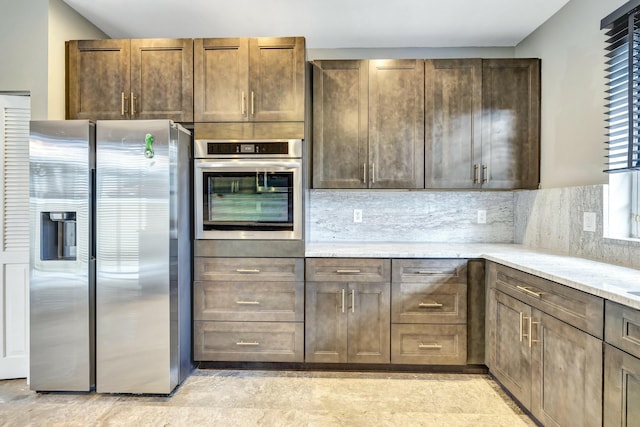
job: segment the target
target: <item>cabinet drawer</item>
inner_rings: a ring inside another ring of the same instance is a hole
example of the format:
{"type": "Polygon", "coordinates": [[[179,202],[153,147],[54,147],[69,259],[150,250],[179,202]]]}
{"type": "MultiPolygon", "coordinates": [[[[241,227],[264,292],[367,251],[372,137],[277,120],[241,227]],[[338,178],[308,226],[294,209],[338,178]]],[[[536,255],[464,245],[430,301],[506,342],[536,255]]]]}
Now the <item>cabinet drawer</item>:
{"type": "Polygon", "coordinates": [[[391,362],[395,364],[423,364],[446,365],[466,365],[466,325],[422,325],[392,324],[391,362]]]}
{"type": "Polygon", "coordinates": [[[494,263],[490,263],[490,275],[495,275],[495,288],[520,300],[575,327],[601,339],[603,338],[604,318],[604,300],[599,297],[526,273],[494,263]]]}
{"type": "Polygon", "coordinates": [[[392,282],[397,283],[446,283],[467,284],[467,259],[394,259],[392,262],[392,282]]]}
{"type": "Polygon", "coordinates": [[[209,281],[258,281],[262,282],[269,281],[304,281],[304,260],[301,258],[217,258],[195,257],[195,263],[194,280],[209,281]]]}
{"type": "Polygon", "coordinates": [[[222,282],[202,281],[194,283],[194,320],[243,321],[304,321],[304,282],[222,282]]]}
{"type": "Polygon", "coordinates": [[[236,361],[259,362],[302,362],[304,353],[304,326],[303,322],[287,323],[247,322],[223,322],[195,321],[194,326],[194,361],[236,361]]]}
{"type": "Polygon", "coordinates": [[[397,323],[466,323],[467,289],[467,284],[445,283],[436,283],[392,283],[392,322],[397,323]]]}
{"type": "Polygon", "coordinates": [[[605,308],[605,341],[639,358],[640,358],[640,311],[610,301],[606,301],[605,308]]]}
{"type": "Polygon", "coordinates": [[[306,281],[333,282],[390,282],[390,259],[355,259],[333,258],[317,258],[306,260],[306,281]]]}

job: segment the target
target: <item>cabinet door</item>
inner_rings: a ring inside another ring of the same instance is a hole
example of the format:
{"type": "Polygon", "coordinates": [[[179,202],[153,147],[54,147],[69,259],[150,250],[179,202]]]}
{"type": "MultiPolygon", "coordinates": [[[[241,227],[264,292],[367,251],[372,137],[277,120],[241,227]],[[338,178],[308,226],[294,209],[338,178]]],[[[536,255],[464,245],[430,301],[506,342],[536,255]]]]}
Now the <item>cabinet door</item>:
{"type": "Polygon", "coordinates": [[[250,38],[249,49],[249,84],[250,88],[249,101],[250,120],[263,122],[268,121],[304,121],[305,59],[305,47],[304,38],[299,37],[250,38]]]}
{"type": "Polygon", "coordinates": [[[424,188],[424,60],[371,60],[369,64],[369,159],[370,165],[369,180],[371,188],[424,188]]]}
{"type": "Polygon", "coordinates": [[[169,119],[182,122],[193,122],[193,39],[131,39],[131,84],[130,117],[136,119],[169,119]]]}
{"type": "Polygon", "coordinates": [[[353,363],[390,363],[390,283],[350,283],[347,307],[349,320],[348,331],[348,362],[353,363]]]}
{"type": "Polygon", "coordinates": [[[109,39],[107,40],[92,40],[68,41],[67,46],[67,86],[66,119],[88,119],[92,120],[111,119],[129,119],[130,75],[130,40],[109,39]]]}
{"type": "Polygon", "coordinates": [[[312,282],[306,282],[305,318],[305,358],[306,362],[329,363],[347,363],[347,297],[348,291],[346,283],[312,282]]]}
{"type": "Polygon", "coordinates": [[[495,376],[526,408],[530,408],[531,400],[531,351],[528,340],[529,336],[527,328],[531,318],[531,310],[529,306],[499,291],[492,289],[489,296],[494,299],[495,304],[491,307],[496,311],[488,318],[492,342],[489,349],[491,371],[495,376]]]}
{"type": "Polygon", "coordinates": [[[368,61],[337,60],[337,61],[315,61],[313,67],[313,136],[314,140],[313,159],[313,188],[367,188],[368,150],[368,61]]]}
{"type": "Polygon", "coordinates": [[[440,59],[442,60],[425,60],[425,188],[446,188],[451,189],[480,188],[481,135],[482,83],[482,59],[440,59]]]}
{"type": "Polygon", "coordinates": [[[249,80],[248,73],[249,65],[248,38],[214,38],[210,39],[194,39],[194,122],[238,122],[247,121],[249,116],[249,80]]]}
{"type": "Polygon", "coordinates": [[[533,315],[534,321],[530,330],[532,344],[532,399],[531,412],[544,426],[572,426],[581,427],[602,426],[602,341],[555,318],[534,309],[533,315]]]}
{"type": "Polygon", "coordinates": [[[636,426],[640,425],[640,360],[612,346],[605,343],[604,386],[603,423],[604,427],[636,426]]]}
{"type": "Polygon", "coordinates": [[[537,189],[539,181],[540,109],[540,61],[536,59],[495,59],[483,60],[482,102],[483,106],[482,131],[482,187],[493,189],[537,189]]]}

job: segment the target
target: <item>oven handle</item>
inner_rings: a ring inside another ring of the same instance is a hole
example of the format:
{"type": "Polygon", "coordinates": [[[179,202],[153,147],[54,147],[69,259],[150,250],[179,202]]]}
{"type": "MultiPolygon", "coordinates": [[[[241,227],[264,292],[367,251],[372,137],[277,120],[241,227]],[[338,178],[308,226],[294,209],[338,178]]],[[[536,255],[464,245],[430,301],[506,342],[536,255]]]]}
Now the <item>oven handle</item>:
{"type": "Polygon", "coordinates": [[[264,160],[240,161],[233,159],[220,161],[198,160],[193,161],[196,169],[222,169],[242,171],[253,170],[257,172],[263,172],[266,170],[281,170],[301,168],[301,161],[273,160],[264,160]]]}

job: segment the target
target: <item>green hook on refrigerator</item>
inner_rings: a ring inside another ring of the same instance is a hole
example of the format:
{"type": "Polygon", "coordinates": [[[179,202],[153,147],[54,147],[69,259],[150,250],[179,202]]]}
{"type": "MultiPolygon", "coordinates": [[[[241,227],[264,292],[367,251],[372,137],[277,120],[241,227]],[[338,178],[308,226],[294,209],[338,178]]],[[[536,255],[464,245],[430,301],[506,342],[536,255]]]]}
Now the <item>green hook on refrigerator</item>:
{"type": "Polygon", "coordinates": [[[145,157],[149,158],[153,158],[154,156],[154,151],[152,146],[154,141],[154,138],[152,134],[146,134],[145,139],[146,147],[144,153],[145,157]]]}

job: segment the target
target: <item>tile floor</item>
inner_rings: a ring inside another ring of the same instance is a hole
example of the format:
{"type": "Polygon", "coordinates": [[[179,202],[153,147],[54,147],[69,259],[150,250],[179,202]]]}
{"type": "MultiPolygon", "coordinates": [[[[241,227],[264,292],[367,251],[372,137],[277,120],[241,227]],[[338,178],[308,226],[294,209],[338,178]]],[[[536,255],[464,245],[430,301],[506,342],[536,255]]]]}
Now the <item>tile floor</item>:
{"type": "Polygon", "coordinates": [[[94,393],[37,393],[30,391],[24,379],[0,381],[0,426],[217,426],[472,426],[511,427],[536,425],[513,402],[489,376],[480,374],[442,374],[329,372],[309,371],[197,370],[170,396],[102,395],[94,393]]]}

